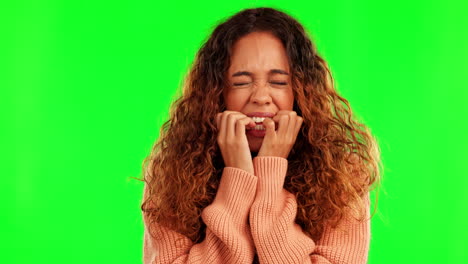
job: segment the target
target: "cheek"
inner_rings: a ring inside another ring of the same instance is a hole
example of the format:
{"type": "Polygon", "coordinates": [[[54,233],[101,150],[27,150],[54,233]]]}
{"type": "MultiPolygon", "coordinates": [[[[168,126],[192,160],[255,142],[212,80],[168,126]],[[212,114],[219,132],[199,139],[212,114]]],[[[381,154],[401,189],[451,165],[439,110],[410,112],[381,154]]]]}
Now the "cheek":
{"type": "Polygon", "coordinates": [[[278,103],[280,103],[280,109],[288,110],[292,110],[293,108],[294,102],[294,98],[292,93],[283,93],[280,97],[280,99],[278,103]]]}
{"type": "Polygon", "coordinates": [[[226,108],[229,110],[231,110],[233,107],[234,100],[233,100],[232,96],[227,95],[226,97],[225,95],[225,100],[226,108]]]}
{"type": "Polygon", "coordinates": [[[293,91],[291,91],[288,98],[289,98],[288,100],[288,104],[291,111],[292,110],[294,105],[294,96],[292,92],[293,91]]]}
{"type": "Polygon", "coordinates": [[[294,98],[291,98],[290,103],[289,101],[289,106],[290,110],[293,110],[294,104],[294,98]]]}
{"type": "Polygon", "coordinates": [[[225,101],[227,109],[236,111],[240,110],[245,103],[245,96],[241,94],[237,93],[238,94],[232,93],[228,93],[225,98],[225,101]]]}

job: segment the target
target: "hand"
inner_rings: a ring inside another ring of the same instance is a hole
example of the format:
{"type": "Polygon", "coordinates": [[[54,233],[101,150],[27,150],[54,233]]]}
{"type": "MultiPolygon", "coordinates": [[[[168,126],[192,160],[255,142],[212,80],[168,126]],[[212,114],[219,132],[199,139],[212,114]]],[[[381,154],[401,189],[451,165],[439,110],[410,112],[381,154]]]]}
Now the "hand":
{"type": "Polygon", "coordinates": [[[263,125],[266,129],[266,133],[261,147],[257,156],[274,156],[286,158],[288,157],[290,151],[294,145],[295,142],[303,121],[303,118],[297,115],[296,111],[281,110],[271,119],[267,118],[263,121],[263,125]],[[275,122],[278,123],[278,129],[279,130],[275,131],[275,122]]]}
{"type": "Polygon", "coordinates": [[[234,111],[226,111],[217,114],[216,118],[218,133],[217,142],[220,148],[223,158],[226,167],[233,167],[242,169],[254,175],[254,172],[252,158],[246,134],[246,129],[250,129],[256,125],[252,118],[248,117],[242,113],[234,111]]]}

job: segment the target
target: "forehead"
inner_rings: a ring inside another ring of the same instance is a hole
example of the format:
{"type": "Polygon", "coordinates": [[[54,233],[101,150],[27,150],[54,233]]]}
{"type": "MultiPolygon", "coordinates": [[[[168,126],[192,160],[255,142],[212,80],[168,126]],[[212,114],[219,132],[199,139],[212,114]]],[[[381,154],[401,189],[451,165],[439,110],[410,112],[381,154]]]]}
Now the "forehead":
{"type": "Polygon", "coordinates": [[[289,72],[289,67],[287,55],[284,46],[280,40],[270,33],[266,32],[253,32],[239,39],[233,46],[231,57],[231,63],[228,72],[230,77],[235,71],[243,70],[255,73],[265,73],[272,69],[281,69],[289,72]]]}

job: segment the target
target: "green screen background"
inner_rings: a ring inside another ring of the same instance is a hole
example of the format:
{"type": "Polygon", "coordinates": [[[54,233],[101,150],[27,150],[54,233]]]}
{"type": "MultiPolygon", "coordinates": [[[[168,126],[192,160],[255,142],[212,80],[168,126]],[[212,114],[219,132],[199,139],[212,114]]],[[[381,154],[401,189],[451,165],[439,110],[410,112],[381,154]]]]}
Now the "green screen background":
{"type": "Polygon", "coordinates": [[[278,7],[297,18],[307,29],[319,52],[331,66],[340,94],[348,99],[354,112],[370,127],[380,144],[384,169],[377,213],[372,220],[372,235],[369,263],[461,263],[467,261],[467,165],[467,111],[468,10],[466,1],[255,1],[237,1],[224,4],[216,0],[197,3],[174,1],[19,1],[3,1],[0,5],[0,110],[1,183],[0,256],[4,263],[141,263],[143,229],[140,206],[143,183],[131,178],[140,176],[142,161],[149,153],[184,76],[198,49],[217,23],[243,8],[258,6],[278,7]]]}

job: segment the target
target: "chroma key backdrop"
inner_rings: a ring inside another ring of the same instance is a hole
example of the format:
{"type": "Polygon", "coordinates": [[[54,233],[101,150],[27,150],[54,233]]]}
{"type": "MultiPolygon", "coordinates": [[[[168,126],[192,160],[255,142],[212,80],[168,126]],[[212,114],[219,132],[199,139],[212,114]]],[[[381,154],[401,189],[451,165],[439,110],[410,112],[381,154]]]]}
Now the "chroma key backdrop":
{"type": "MultiPolygon", "coordinates": [[[[463,0],[415,1],[293,1],[111,1],[19,0],[0,3],[0,167],[1,177],[0,258],[2,263],[142,263],[143,222],[140,207],[144,183],[135,179],[141,176],[142,163],[159,135],[159,129],[168,116],[169,106],[180,93],[180,87],[197,51],[217,23],[244,8],[265,6],[278,8],[297,18],[306,28],[322,57],[328,62],[340,94],[348,100],[354,113],[369,127],[380,145],[383,165],[377,212],[372,219],[369,264],[419,263],[468,263],[467,231],[468,177],[467,169],[468,35],[468,2],[463,0]]],[[[376,192],[372,192],[372,202],[375,206],[376,192]]]]}

